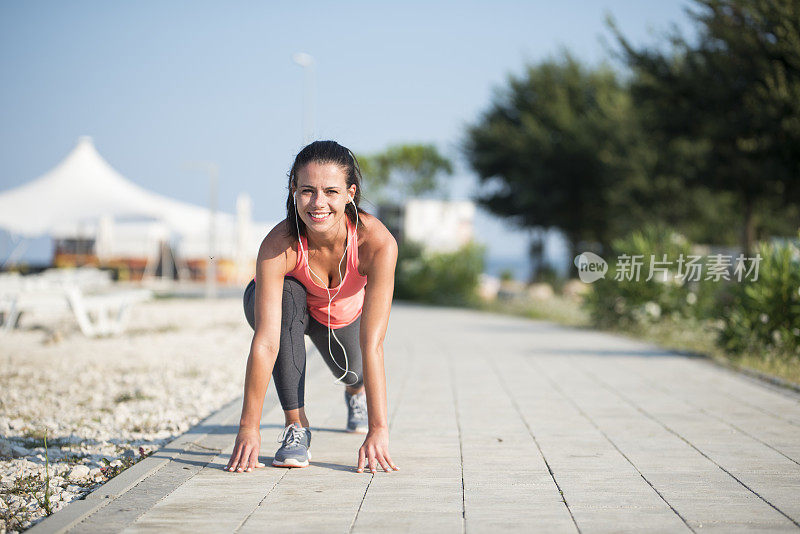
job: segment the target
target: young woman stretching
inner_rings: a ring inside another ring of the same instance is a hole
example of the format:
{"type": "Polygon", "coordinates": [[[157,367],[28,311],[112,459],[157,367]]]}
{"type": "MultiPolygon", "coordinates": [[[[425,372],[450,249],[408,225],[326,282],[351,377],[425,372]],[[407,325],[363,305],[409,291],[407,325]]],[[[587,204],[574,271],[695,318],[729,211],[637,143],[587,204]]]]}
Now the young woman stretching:
{"type": "Polygon", "coordinates": [[[244,293],[245,314],[254,331],[246,372],[243,406],[236,442],[226,469],[237,473],[265,466],[259,462],[261,412],[271,373],[285,416],[285,427],[272,465],[283,467],[304,467],[309,465],[311,433],[304,409],[304,391],[306,360],[304,335],[309,335],[337,379],[344,384],[348,413],[347,430],[367,434],[358,452],[357,472],[363,472],[365,465],[374,473],[379,465],[384,471],[397,470],[389,454],[386,391],[383,346],[392,300],[398,244],[381,222],[358,207],[361,196],[360,168],[351,151],[333,141],[317,141],[300,150],[290,171],[286,218],[272,229],[261,244],[257,260],[256,276],[244,293]]]}

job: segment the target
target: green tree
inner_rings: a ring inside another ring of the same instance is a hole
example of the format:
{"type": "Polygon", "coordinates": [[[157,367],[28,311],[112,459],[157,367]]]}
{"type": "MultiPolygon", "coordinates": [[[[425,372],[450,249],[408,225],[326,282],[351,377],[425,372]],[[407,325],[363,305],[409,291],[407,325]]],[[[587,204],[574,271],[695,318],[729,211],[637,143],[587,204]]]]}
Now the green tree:
{"type": "Polygon", "coordinates": [[[566,233],[575,249],[581,241],[600,243],[602,249],[608,251],[613,238],[629,234],[647,224],[666,225],[686,235],[695,242],[735,243],[734,221],[735,199],[732,194],[714,191],[700,184],[687,184],[686,173],[695,172],[697,156],[703,149],[690,142],[676,142],[665,146],[648,129],[630,95],[629,84],[607,66],[589,70],[565,52],[562,58],[529,66],[522,77],[510,77],[507,87],[497,93],[490,107],[468,131],[464,146],[467,158],[489,191],[478,196],[478,201],[496,214],[507,217],[521,227],[559,227],[566,233]]]}
{"type": "Polygon", "coordinates": [[[390,146],[382,152],[374,154],[358,156],[367,191],[374,200],[380,201],[389,196],[396,197],[418,196],[438,191],[441,185],[441,175],[453,175],[453,166],[450,160],[439,153],[433,144],[403,144],[390,146]]]}
{"type": "Polygon", "coordinates": [[[522,77],[509,76],[507,88],[498,92],[488,110],[468,130],[464,148],[467,159],[487,189],[477,197],[478,202],[496,214],[508,217],[520,227],[558,227],[564,231],[576,251],[579,241],[592,241],[607,245],[620,230],[617,226],[627,226],[631,220],[619,210],[625,205],[620,184],[627,182],[637,188],[629,179],[643,159],[632,157],[636,151],[637,127],[626,88],[610,68],[587,69],[567,52],[560,60],[550,60],[528,67],[522,77]]]}
{"type": "MultiPolygon", "coordinates": [[[[716,193],[729,194],[740,209],[741,240],[744,251],[749,255],[758,227],[759,212],[774,214],[777,209],[781,217],[796,217],[796,206],[800,200],[800,4],[795,0],[696,0],[697,10],[688,12],[698,27],[697,39],[690,41],[675,31],[669,38],[672,47],[667,51],[651,48],[637,49],[624,38],[610,19],[609,24],[621,48],[621,55],[633,72],[631,92],[646,129],[666,154],[683,147],[685,157],[661,160],[683,168],[678,172],[689,186],[700,185],[716,193]]],[[[783,228],[768,220],[764,228],[783,228]]]]}

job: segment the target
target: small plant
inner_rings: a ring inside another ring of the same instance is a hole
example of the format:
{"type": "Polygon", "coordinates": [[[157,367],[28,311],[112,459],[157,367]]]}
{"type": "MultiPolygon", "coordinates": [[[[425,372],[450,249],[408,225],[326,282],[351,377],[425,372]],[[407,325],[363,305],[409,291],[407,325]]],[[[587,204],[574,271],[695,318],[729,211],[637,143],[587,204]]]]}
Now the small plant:
{"type": "Polygon", "coordinates": [[[118,404],[121,403],[133,401],[151,400],[154,397],[145,395],[142,391],[138,389],[132,393],[126,392],[120,394],[115,397],[114,402],[118,404]]]}
{"type": "Polygon", "coordinates": [[[27,475],[14,480],[12,486],[7,488],[0,488],[0,495],[2,495],[5,504],[3,517],[7,530],[24,530],[23,525],[31,520],[33,516],[33,512],[24,503],[18,506],[14,506],[8,496],[18,496],[24,498],[30,495],[38,480],[37,475],[27,475]]]}
{"type": "Polygon", "coordinates": [[[89,457],[91,455],[84,453],[74,453],[72,454],[65,455],[62,459],[63,462],[69,464],[73,464],[80,463],[84,459],[89,457]]]}
{"type": "Polygon", "coordinates": [[[692,247],[685,237],[667,228],[654,226],[649,226],[622,239],[615,240],[612,244],[612,249],[607,258],[609,265],[605,277],[591,284],[591,292],[587,295],[586,302],[595,326],[606,327],[635,327],[642,324],[657,322],[663,318],[701,318],[709,316],[712,312],[718,291],[711,282],[697,281],[685,282],[677,276],[675,265],[680,257],[687,258],[692,255],[692,247]],[[651,258],[661,262],[665,257],[670,266],[666,273],[655,270],[650,278],[651,258]],[[631,268],[632,260],[626,265],[615,261],[623,255],[633,258],[639,256],[642,263],[637,276],[635,268],[631,268]]]}
{"type": "Polygon", "coordinates": [[[784,244],[763,244],[757,249],[761,257],[758,279],[740,285],[734,289],[731,302],[722,316],[723,325],[720,335],[720,343],[726,349],[736,354],[771,352],[785,358],[800,358],[800,247],[788,242],[784,244]]]}
{"type": "Polygon", "coordinates": [[[441,253],[426,252],[421,245],[410,242],[400,244],[395,281],[395,298],[446,305],[464,305],[473,304],[478,301],[477,292],[479,277],[484,267],[484,248],[472,242],[453,252],[441,253]]]}
{"type": "Polygon", "coordinates": [[[120,459],[118,464],[114,465],[110,461],[105,458],[101,459],[105,466],[101,468],[101,471],[107,479],[111,479],[139,461],[134,457],[125,457],[120,459]]]}
{"type": "Polygon", "coordinates": [[[49,458],[47,442],[47,431],[45,428],[44,435],[44,442],[46,466],[45,479],[44,486],[45,486],[43,498],[40,500],[38,496],[34,492],[34,496],[42,509],[44,510],[46,515],[49,516],[53,514],[52,504],[50,500],[51,491],[50,488],[49,465],[49,458]]]}

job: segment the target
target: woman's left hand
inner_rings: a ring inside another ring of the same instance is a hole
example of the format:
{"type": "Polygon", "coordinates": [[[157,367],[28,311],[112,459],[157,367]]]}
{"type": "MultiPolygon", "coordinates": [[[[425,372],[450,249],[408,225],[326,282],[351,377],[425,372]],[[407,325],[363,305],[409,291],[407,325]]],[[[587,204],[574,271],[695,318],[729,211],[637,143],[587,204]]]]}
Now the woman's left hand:
{"type": "Polygon", "coordinates": [[[378,465],[382,467],[385,472],[391,472],[391,470],[399,470],[390,457],[388,449],[388,429],[370,429],[359,451],[357,472],[361,473],[366,465],[372,473],[376,472],[378,465]]]}

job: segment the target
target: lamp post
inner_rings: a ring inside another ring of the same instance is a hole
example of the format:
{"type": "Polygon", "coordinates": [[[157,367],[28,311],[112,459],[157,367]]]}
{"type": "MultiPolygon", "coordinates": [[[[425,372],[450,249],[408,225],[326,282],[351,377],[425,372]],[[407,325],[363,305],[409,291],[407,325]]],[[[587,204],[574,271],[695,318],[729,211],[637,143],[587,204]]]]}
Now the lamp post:
{"type": "Polygon", "coordinates": [[[219,169],[217,164],[212,162],[191,162],[187,166],[207,172],[209,176],[209,215],[208,254],[206,274],[205,294],[206,298],[215,298],[217,295],[217,283],[216,262],[215,258],[216,252],[216,218],[218,195],[218,181],[219,169]]]}
{"type": "Polygon", "coordinates": [[[304,145],[313,141],[314,133],[314,60],[312,56],[303,52],[297,52],[292,55],[294,63],[302,67],[304,71],[303,119],[302,124],[304,145]]]}
{"type": "Polygon", "coordinates": [[[207,169],[210,179],[210,190],[209,207],[210,211],[209,232],[209,248],[208,273],[206,284],[206,298],[216,298],[217,294],[217,276],[216,261],[214,257],[216,254],[216,217],[218,198],[218,180],[219,170],[217,165],[213,163],[207,163],[207,169]]]}

